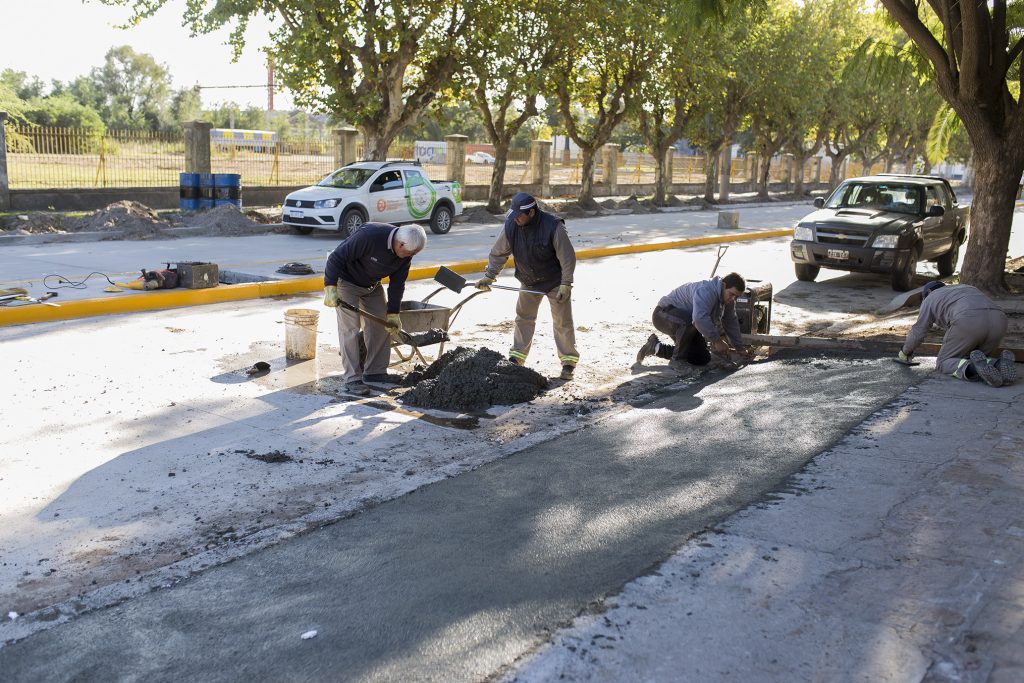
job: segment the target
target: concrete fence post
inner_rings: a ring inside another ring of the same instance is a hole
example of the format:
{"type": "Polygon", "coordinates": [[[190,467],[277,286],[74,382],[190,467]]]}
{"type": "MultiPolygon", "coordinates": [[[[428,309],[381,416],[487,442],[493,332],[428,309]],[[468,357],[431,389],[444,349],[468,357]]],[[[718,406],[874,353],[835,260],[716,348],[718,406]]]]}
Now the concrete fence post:
{"type": "Polygon", "coordinates": [[[603,176],[604,184],[608,187],[609,195],[615,195],[617,192],[617,177],[619,146],[617,143],[606,143],[603,147],[603,176]]]}
{"type": "Polygon", "coordinates": [[[551,195],[550,180],[550,162],[551,150],[553,143],[549,140],[532,140],[531,145],[530,165],[532,182],[539,187],[537,191],[540,196],[547,197],[551,195]]]}
{"type": "Polygon", "coordinates": [[[210,134],[212,127],[212,123],[201,121],[184,122],[185,152],[185,173],[212,174],[210,134]]]}
{"type": "Polygon", "coordinates": [[[819,156],[815,158],[815,184],[821,184],[822,163],[823,157],[819,156]]]}
{"type": "Polygon", "coordinates": [[[10,200],[9,179],[6,154],[7,149],[5,124],[9,114],[5,111],[0,111],[0,211],[5,211],[10,210],[11,206],[10,200]]]}
{"type": "Polygon", "coordinates": [[[466,186],[466,149],[468,142],[468,137],[460,134],[445,135],[445,141],[447,145],[447,165],[446,180],[459,182],[461,185],[466,186]]]}
{"type": "Polygon", "coordinates": [[[346,127],[331,130],[335,138],[334,159],[335,167],[338,168],[354,163],[358,161],[357,152],[357,148],[359,133],[355,128],[346,127]]]}

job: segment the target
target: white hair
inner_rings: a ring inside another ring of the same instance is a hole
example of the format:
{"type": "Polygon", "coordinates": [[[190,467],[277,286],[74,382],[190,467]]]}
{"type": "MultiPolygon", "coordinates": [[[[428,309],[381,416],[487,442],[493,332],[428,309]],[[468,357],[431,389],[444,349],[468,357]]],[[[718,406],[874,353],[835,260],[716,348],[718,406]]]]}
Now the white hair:
{"type": "Polygon", "coordinates": [[[427,239],[424,229],[419,224],[407,224],[399,227],[395,235],[395,240],[404,244],[405,248],[411,251],[415,254],[420,252],[425,247],[427,239]]]}

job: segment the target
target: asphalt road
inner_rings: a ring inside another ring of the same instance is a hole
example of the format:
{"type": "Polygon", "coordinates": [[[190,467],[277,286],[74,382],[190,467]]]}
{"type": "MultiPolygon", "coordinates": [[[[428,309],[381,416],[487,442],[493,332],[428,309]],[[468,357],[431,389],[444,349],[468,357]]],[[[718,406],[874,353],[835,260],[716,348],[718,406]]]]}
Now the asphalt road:
{"type": "Polygon", "coordinates": [[[584,609],[668,557],[692,535],[779,488],[810,459],[926,373],[916,370],[893,374],[888,360],[782,357],[729,374],[711,373],[695,384],[679,383],[649,402],[583,430],[531,448],[458,477],[442,481],[274,547],[208,571],[178,585],[65,623],[0,649],[0,669],[7,681],[101,680],[378,680],[474,681],[503,670],[584,609]]]}

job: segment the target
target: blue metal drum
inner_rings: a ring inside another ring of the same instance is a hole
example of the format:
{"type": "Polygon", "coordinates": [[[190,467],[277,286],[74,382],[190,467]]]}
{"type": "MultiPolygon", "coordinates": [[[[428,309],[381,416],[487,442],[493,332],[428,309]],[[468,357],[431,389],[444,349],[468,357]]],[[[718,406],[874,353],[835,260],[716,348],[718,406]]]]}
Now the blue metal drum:
{"type": "Polygon", "coordinates": [[[214,194],[215,206],[233,205],[241,209],[241,175],[230,173],[219,173],[214,175],[214,194]]]}
{"type": "Polygon", "coordinates": [[[199,197],[199,209],[209,209],[214,207],[215,203],[215,197],[214,174],[197,174],[199,177],[199,184],[200,188],[199,197]]]}
{"type": "Polygon", "coordinates": [[[179,207],[181,210],[194,211],[199,209],[199,195],[200,191],[199,178],[200,174],[194,173],[179,173],[179,207]]]}

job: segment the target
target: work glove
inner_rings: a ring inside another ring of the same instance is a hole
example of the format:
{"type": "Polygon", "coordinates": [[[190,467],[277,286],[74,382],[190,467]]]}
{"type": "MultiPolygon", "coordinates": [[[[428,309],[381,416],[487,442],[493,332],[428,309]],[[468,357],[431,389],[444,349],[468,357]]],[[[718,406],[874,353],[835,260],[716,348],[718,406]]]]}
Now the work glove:
{"type": "Polygon", "coordinates": [[[495,278],[486,275],[475,283],[475,288],[485,292],[490,290],[490,285],[495,282],[495,278]]]}
{"type": "Polygon", "coordinates": [[[400,315],[396,313],[391,313],[386,316],[387,323],[386,326],[387,330],[391,336],[397,339],[401,330],[401,322],[400,315]]]}
{"type": "Polygon", "coordinates": [[[338,303],[337,288],[336,286],[326,286],[324,289],[324,297],[323,306],[332,308],[337,307],[338,303]]]}
{"type": "Polygon", "coordinates": [[[902,349],[898,352],[898,360],[905,363],[910,361],[914,353],[908,354],[904,353],[902,349]]]}
{"type": "Polygon", "coordinates": [[[555,299],[560,303],[566,301],[570,298],[571,292],[571,285],[563,284],[559,286],[555,299]]]}

